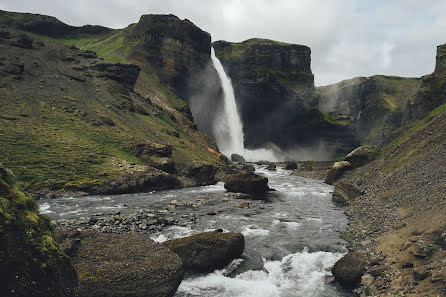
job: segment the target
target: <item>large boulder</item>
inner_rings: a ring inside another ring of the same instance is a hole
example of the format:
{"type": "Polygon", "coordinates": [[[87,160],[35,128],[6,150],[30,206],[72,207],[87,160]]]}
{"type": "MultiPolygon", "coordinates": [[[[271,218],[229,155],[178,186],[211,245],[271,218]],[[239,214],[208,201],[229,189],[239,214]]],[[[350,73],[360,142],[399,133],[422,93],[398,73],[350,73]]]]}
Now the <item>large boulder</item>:
{"type": "Polygon", "coordinates": [[[79,286],[77,292],[79,297],[112,296],[173,296],[183,277],[184,272],[181,259],[174,253],[164,246],[151,240],[148,236],[133,234],[118,234],[90,233],[82,239],[73,257],[73,262],[79,278],[79,286]]]}
{"type": "Polygon", "coordinates": [[[350,204],[350,202],[360,195],[362,195],[362,191],[357,188],[353,185],[349,183],[341,182],[337,182],[333,185],[335,186],[334,191],[332,195],[332,201],[339,204],[346,205],[350,204]]]}
{"type": "Polygon", "coordinates": [[[365,267],[367,263],[367,257],[362,253],[358,252],[354,252],[346,255],[336,262],[331,270],[336,281],[344,287],[349,288],[355,287],[358,285],[365,270],[365,267]]]}
{"type": "Polygon", "coordinates": [[[268,182],[267,178],[256,174],[252,172],[244,172],[236,174],[229,177],[225,182],[224,186],[226,190],[230,192],[249,193],[264,193],[269,191],[268,182]]]}
{"type": "Polygon", "coordinates": [[[215,176],[218,169],[213,165],[211,164],[206,164],[199,162],[193,162],[189,167],[186,176],[191,178],[195,180],[198,185],[206,185],[215,184],[216,182],[215,176]]]}
{"type": "Polygon", "coordinates": [[[232,154],[231,157],[231,161],[241,163],[245,163],[246,161],[244,157],[238,154],[232,154]]]}
{"type": "Polygon", "coordinates": [[[360,167],[373,160],[376,159],[379,154],[379,150],[377,147],[366,145],[357,148],[351,152],[345,157],[345,161],[349,162],[351,165],[353,170],[354,169],[360,167]]]}
{"type": "Polygon", "coordinates": [[[235,233],[231,232],[227,233],[212,231],[194,235],[187,237],[171,240],[164,243],[164,245],[170,249],[182,259],[184,268],[198,272],[210,272],[216,269],[222,268],[228,264],[234,259],[239,257],[243,253],[245,241],[244,240],[244,236],[240,233],[235,233]]]}
{"type": "Polygon", "coordinates": [[[343,173],[347,170],[351,170],[352,168],[351,164],[349,162],[345,161],[339,161],[341,162],[336,162],[332,165],[334,166],[329,170],[325,179],[325,183],[330,184],[332,184],[341,177],[343,173]]]}
{"type": "Polygon", "coordinates": [[[242,167],[242,171],[249,172],[253,172],[255,171],[255,167],[251,164],[244,164],[242,167]]]}

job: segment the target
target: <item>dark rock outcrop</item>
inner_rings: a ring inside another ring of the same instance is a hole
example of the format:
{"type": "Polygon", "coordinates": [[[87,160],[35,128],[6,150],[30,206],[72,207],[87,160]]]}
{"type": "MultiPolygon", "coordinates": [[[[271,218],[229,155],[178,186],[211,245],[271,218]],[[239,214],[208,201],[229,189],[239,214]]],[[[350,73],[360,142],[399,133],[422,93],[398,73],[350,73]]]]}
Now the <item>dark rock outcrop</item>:
{"type": "Polygon", "coordinates": [[[188,80],[200,73],[210,61],[211,39],[210,34],[203,31],[187,19],[181,20],[177,17],[173,15],[142,15],[138,23],[131,25],[124,30],[124,43],[130,43],[135,42],[139,44],[133,48],[130,56],[135,60],[151,67],[156,73],[162,82],[168,83],[175,88],[180,96],[186,99],[188,94],[188,80]]]}
{"type": "Polygon", "coordinates": [[[336,262],[332,269],[333,275],[336,281],[344,287],[350,288],[354,287],[358,285],[365,270],[367,262],[366,256],[363,253],[355,252],[346,255],[336,262]]]}
{"type": "Polygon", "coordinates": [[[231,154],[231,160],[232,162],[245,163],[246,161],[246,159],[242,156],[238,154],[231,154]]]}
{"type": "Polygon", "coordinates": [[[346,205],[351,203],[354,199],[362,194],[361,190],[360,190],[353,185],[349,183],[341,182],[337,182],[333,185],[335,186],[334,191],[332,195],[332,201],[339,204],[346,205]]]}
{"type": "Polygon", "coordinates": [[[286,162],[285,165],[285,169],[288,170],[292,170],[297,169],[297,163],[295,162],[286,162]]]}
{"type": "Polygon", "coordinates": [[[351,165],[353,170],[354,169],[360,167],[376,159],[379,154],[379,149],[376,147],[365,145],[360,147],[359,147],[354,150],[348,154],[345,158],[345,161],[349,162],[351,165]]]}
{"type": "Polygon", "coordinates": [[[15,184],[15,176],[0,163],[0,197],[1,201],[0,216],[0,296],[74,296],[74,288],[76,284],[76,275],[69,259],[63,254],[54,237],[51,223],[48,218],[40,215],[36,204],[30,195],[21,191],[15,184]]]}
{"type": "Polygon", "coordinates": [[[93,297],[98,296],[173,296],[183,277],[182,261],[177,255],[164,246],[151,240],[148,236],[133,234],[110,234],[91,232],[81,237],[79,246],[73,256],[73,262],[79,278],[79,285],[77,289],[77,296],[93,297]]]}
{"type": "Polygon", "coordinates": [[[103,77],[111,79],[116,81],[120,83],[128,89],[132,90],[138,78],[140,70],[138,66],[130,64],[119,64],[103,63],[99,63],[101,64],[96,64],[90,67],[90,69],[98,71],[97,77],[103,77]]]}
{"type": "Polygon", "coordinates": [[[0,25],[6,26],[12,28],[27,31],[38,34],[57,38],[66,37],[72,37],[85,34],[106,34],[112,32],[113,30],[105,27],[99,26],[86,25],[81,27],[70,26],[62,22],[55,17],[37,14],[25,13],[19,13],[4,11],[0,10],[0,25]]]}
{"type": "Polygon", "coordinates": [[[264,193],[269,191],[268,183],[268,179],[262,176],[256,174],[252,172],[243,172],[231,176],[226,180],[224,186],[226,190],[230,192],[251,193],[257,194],[264,193]]]}
{"type": "Polygon", "coordinates": [[[329,184],[333,184],[335,181],[339,179],[346,170],[350,170],[352,167],[350,163],[346,161],[341,161],[339,162],[335,162],[332,167],[328,172],[325,178],[325,183],[329,184]]]}
{"type": "Polygon", "coordinates": [[[170,249],[182,259],[184,268],[190,270],[200,272],[210,272],[216,269],[222,268],[228,264],[234,259],[239,257],[243,253],[245,243],[244,236],[240,233],[225,233],[213,231],[198,234],[165,242],[164,245],[170,249]]]}
{"type": "Polygon", "coordinates": [[[244,164],[241,169],[243,171],[249,172],[253,172],[255,171],[255,167],[251,164],[244,164]]]}
{"type": "Polygon", "coordinates": [[[215,176],[218,170],[214,165],[208,164],[204,164],[200,162],[193,162],[188,169],[186,176],[191,178],[195,180],[198,186],[199,185],[207,185],[214,184],[217,182],[215,176]]]}

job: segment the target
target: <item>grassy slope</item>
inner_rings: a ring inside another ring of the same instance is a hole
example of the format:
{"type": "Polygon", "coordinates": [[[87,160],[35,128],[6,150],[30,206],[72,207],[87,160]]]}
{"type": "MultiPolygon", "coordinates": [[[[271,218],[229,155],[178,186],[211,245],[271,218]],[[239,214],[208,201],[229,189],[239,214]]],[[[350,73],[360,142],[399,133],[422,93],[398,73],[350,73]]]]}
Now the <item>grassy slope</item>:
{"type": "MultiPolygon", "coordinates": [[[[139,169],[138,165],[144,165],[134,155],[133,149],[134,145],[147,142],[151,143],[170,144],[173,148],[173,157],[179,170],[184,171],[192,161],[197,160],[220,165],[219,160],[207,151],[206,146],[215,148],[209,138],[203,134],[190,128],[194,124],[178,111],[187,104],[176,96],[169,87],[161,84],[153,72],[144,69],[141,74],[137,85],[145,85],[149,95],[155,94],[158,101],[152,100],[151,113],[146,115],[106,107],[117,103],[124,104],[129,100],[128,95],[117,90],[112,96],[94,100],[85,98],[83,94],[48,91],[44,89],[26,93],[19,89],[9,88],[0,89],[0,101],[6,100],[2,106],[0,121],[0,138],[3,144],[0,150],[4,163],[15,171],[25,185],[33,189],[42,184],[51,183],[58,185],[65,185],[65,189],[85,183],[100,183],[139,169]],[[100,125],[96,127],[79,114],[85,113],[92,114],[97,119],[104,117],[112,119],[115,126],[100,125]]],[[[89,36],[80,38],[60,39],[45,37],[47,43],[59,43],[75,45],[84,49],[94,50],[107,62],[125,62],[133,44],[123,44],[122,31],[114,31],[112,36],[89,36]]],[[[35,38],[41,36],[30,34],[35,38]]]]}

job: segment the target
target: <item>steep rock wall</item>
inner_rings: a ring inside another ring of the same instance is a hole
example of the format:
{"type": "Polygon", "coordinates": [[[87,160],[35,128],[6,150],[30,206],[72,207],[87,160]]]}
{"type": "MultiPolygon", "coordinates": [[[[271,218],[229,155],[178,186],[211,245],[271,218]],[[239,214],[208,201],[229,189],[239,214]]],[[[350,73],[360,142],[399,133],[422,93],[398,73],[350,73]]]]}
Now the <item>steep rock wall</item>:
{"type": "MultiPolygon", "coordinates": [[[[328,150],[337,153],[347,150],[354,146],[351,128],[337,119],[328,119],[326,115],[317,110],[318,97],[315,92],[314,77],[311,71],[311,50],[307,46],[283,43],[264,39],[251,39],[240,43],[231,43],[224,41],[218,41],[213,43],[217,57],[219,58],[232,81],[239,110],[244,126],[245,146],[255,148],[260,147],[273,143],[283,149],[289,149],[299,147],[311,147],[324,143],[328,146],[328,150]]],[[[349,121],[347,117],[342,121],[349,121]]]]}

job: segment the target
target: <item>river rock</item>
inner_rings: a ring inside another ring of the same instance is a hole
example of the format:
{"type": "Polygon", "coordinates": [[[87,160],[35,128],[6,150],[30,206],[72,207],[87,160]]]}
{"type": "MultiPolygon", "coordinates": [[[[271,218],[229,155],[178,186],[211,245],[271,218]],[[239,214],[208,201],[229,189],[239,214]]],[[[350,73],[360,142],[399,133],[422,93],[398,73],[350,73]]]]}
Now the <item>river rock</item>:
{"type": "Polygon", "coordinates": [[[379,154],[379,150],[377,147],[366,145],[357,148],[351,152],[345,157],[345,161],[349,162],[351,165],[353,170],[354,169],[360,167],[364,165],[369,162],[373,161],[379,154]]]}
{"type": "Polygon", "coordinates": [[[230,192],[251,193],[264,193],[269,191],[268,183],[268,179],[262,176],[256,174],[252,172],[241,172],[243,173],[236,174],[229,177],[226,181],[224,185],[225,189],[230,192]]]}
{"type": "Polygon", "coordinates": [[[367,262],[366,257],[363,253],[358,252],[354,252],[346,255],[336,262],[332,269],[333,275],[336,281],[344,287],[350,288],[355,287],[358,285],[365,270],[365,267],[367,262]]]}
{"type": "Polygon", "coordinates": [[[215,184],[216,182],[215,176],[218,169],[215,166],[211,164],[206,164],[199,162],[193,162],[189,167],[186,176],[191,178],[195,180],[197,184],[198,185],[202,185],[202,186],[206,185],[215,184]]]}
{"type": "Polygon", "coordinates": [[[339,204],[345,205],[350,204],[351,201],[362,194],[361,190],[360,190],[353,185],[348,183],[342,182],[337,182],[334,184],[335,188],[332,197],[332,201],[339,204]]]}
{"type": "Polygon", "coordinates": [[[79,278],[78,296],[92,297],[99,296],[173,296],[183,277],[182,261],[177,255],[164,246],[143,235],[131,234],[120,234],[86,233],[73,257],[73,262],[79,278]]]}
{"type": "Polygon", "coordinates": [[[276,171],[276,164],[272,163],[269,163],[266,168],[268,170],[272,171],[276,171]]]}
{"type": "Polygon", "coordinates": [[[246,161],[244,157],[238,154],[232,154],[231,157],[231,161],[241,163],[245,163],[246,161]]]}
{"type": "Polygon", "coordinates": [[[339,179],[346,170],[351,170],[352,168],[350,163],[346,161],[339,161],[341,162],[336,162],[334,163],[332,168],[329,170],[325,179],[325,183],[329,184],[333,184],[337,179],[339,179]]]}
{"type": "Polygon", "coordinates": [[[290,170],[298,169],[297,168],[297,163],[295,162],[286,162],[285,165],[285,169],[290,170]]]}
{"type": "Polygon", "coordinates": [[[227,233],[212,231],[194,235],[187,237],[167,241],[163,244],[170,249],[182,259],[184,268],[190,270],[200,272],[210,272],[216,269],[222,268],[228,264],[234,259],[239,257],[243,253],[245,243],[244,236],[240,233],[235,233],[231,232],[227,233]]]}
{"type": "Polygon", "coordinates": [[[244,164],[242,167],[242,171],[250,172],[254,172],[255,171],[255,167],[253,165],[249,164],[244,164]]]}

